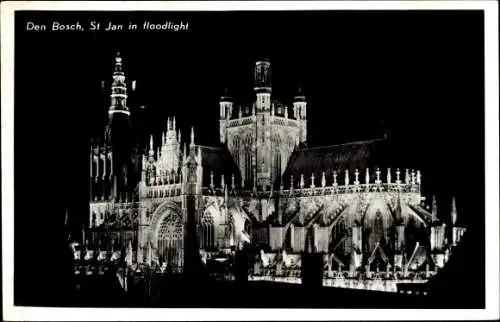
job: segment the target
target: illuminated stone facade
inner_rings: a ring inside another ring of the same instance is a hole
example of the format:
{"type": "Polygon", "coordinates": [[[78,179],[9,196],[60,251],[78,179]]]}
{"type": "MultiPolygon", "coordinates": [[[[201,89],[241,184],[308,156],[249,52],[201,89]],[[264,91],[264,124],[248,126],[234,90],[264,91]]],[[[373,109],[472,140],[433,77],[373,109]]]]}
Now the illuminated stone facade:
{"type": "MultiPolygon", "coordinates": [[[[456,225],[456,209],[454,199],[449,223],[439,220],[435,200],[430,211],[421,194],[422,175],[419,170],[401,169],[391,163],[388,144],[385,138],[332,146],[307,148],[307,101],[300,88],[291,108],[272,99],[271,64],[266,60],[255,63],[255,99],[251,104],[236,106],[227,93],[220,98],[220,145],[215,147],[197,146],[193,127],[188,143],[182,141],[175,117],[169,118],[160,140],[150,139],[146,152],[137,152],[130,157],[116,156],[113,139],[91,149],[91,188],[90,217],[91,234],[84,238],[86,250],[100,249],[100,259],[115,257],[117,252],[126,252],[129,265],[157,263],[182,272],[184,265],[184,248],[189,196],[193,197],[198,246],[203,261],[220,253],[227,253],[242,243],[249,243],[256,251],[249,265],[251,278],[278,280],[300,283],[301,252],[321,252],[324,257],[324,285],[396,291],[395,284],[397,280],[424,282],[446,263],[453,246],[459,242],[466,229],[456,225]]],[[[125,76],[121,67],[121,58],[116,57],[111,99],[109,132],[117,114],[128,117],[130,112],[126,104],[127,94],[125,76]]],[[[119,140],[113,132],[108,134],[115,140],[119,140]]]]}

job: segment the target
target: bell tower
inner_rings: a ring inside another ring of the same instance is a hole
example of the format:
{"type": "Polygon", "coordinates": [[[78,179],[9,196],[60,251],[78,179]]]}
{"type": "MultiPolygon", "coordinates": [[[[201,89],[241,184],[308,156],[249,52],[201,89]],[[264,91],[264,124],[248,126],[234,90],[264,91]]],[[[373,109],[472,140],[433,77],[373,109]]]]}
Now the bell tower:
{"type": "Polygon", "coordinates": [[[267,187],[271,185],[271,169],[272,165],[271,150],[271,96],[272,91],[271,72],[271,62],[267,59],[255,62],[254,83],[254,90],[256,97],[255,105],[256,107],[256,122],[255,149],[255,185],[267,187]]]}
{"type": "Polygon", "coordinates": [[[133,141],[129,107],[127,105],[127,86],[125,74],[122,63],[122,58],[118,52],[114,59],[114,69],[112,77],[110,100],[110,105],[108,110],[109,120],[105,134],[106,144],[111,148],[112,154],[112,162],[111,167],[113,170],[113,175],[112,198],[117,199],[131,199],[134,185],[133,178],[134,166],[132,154],[132,147],[133,141]]]}

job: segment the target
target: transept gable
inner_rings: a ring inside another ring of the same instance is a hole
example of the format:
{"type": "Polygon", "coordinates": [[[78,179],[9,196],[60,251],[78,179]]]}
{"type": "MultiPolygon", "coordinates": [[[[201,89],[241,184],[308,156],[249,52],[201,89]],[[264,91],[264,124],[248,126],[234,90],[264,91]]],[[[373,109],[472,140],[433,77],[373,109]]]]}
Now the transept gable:
{"type": "Polygon", "coordinates": [[[427,248],[421,245],[417,242],[410,258],[409,259],[407,264],[410,269],[418,269],[422,268],[423,265],[428,265],[433,268],[434,264],[435,264],[433,259],[430,253],[427,248]]]}
{"type": "Polygon", "coordinates": [[[383,250],[380,244],[380,242],[377,242],[377,243],[371,254],[367,261],[369,265],[370,264],[374,262],[374,260],[379,259],[383,261],[385,264],[389,263],[389,259],[388,257],[383,250]]]}
{"type": "Polygon", "coordinates": [[[364,205],[365,208],[362,216],[361,221],[364,225],[369,226],[371,222],[374,222],[379,215],[383,219],[385,226],[391,226],[393,221],[392,213],[388,205],[383,198],[374,198],[369,202],[364,205]]]}

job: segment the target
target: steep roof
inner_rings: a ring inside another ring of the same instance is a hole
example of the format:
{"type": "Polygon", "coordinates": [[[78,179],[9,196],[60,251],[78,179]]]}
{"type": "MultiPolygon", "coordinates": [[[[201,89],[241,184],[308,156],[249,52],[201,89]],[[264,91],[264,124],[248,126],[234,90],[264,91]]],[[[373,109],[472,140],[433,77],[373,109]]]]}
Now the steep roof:
{"type": "Polygon", "coordinates": [[[203,186],[208,187],[211,181],[210,176],[212,172],[214,174],[213,181],[216,187],[221,187],[221,174],[224,174],[225,185],[231,185],[232,176],[234,173],[235,179],[235,183],[238,187],[241,182],[241,175],[239,169],[235,163],[228,149],[224,146],[212,147],[204,146],[200,146],[202,159],[203,177],[203,186]]]}
{"type": "MultiPolygon", "coordinates": [[[[283,184],[286,190],[290,185],[290,176],[293,175],[294,185],[296,188],[299,183],[301,174],[304,174],[304,182],[307,187],[311,184],[311,176],[314,172],[316,186],[321,186],[322,172],[325,172],[326,185],[331,185],[333,182],[333,172],[337,171],[337,183],[342,184],[344,181],[345,169],[349,170],[350,178],[352,182],[355,169],[359,169],[359,181],[364,182],[366,168],[370,168],[370,180],[375,180],[376,174],[374,169],[378,168],[382,171],[387,167],[390,159],[388,145],[384,139],[371,140],[355,142],[337,145],[298,149],[292,154],[286,169],[283,175],[283,184]]],[[[385,172],[380,175],[384,178],[385,172]]]]}

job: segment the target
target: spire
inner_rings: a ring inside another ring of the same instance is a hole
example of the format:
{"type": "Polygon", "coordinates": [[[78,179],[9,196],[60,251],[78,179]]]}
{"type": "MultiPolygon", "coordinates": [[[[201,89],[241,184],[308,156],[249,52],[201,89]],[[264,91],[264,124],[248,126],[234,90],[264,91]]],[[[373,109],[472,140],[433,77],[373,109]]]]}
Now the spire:
{"type": "Polygon", "coordinates": [[[150,135],[149,153],[149,156],[152,157],[153,157],[154,153],[153,139],[153,135],[150,135]]]}
{"type": "Polygon", "coordinates": [[[432,200],[432,209],[431,211],[433,218],[437,218],[437,202],[436,197],[437,196],[433,195],[432,200]]]}
{"type": "Polygon", "coordinates": [[[455,197],[452,197],[451,211],[450,216],[451,214],[451,224],[454,225],[456,224],[457,219],[457,215],[456,204],[455,197]]]}
{"type": "Polygon", "coordinates": [[[294,102],[301,102],[306,100],[305,96],[303,92],[303,87],[301,84],[298,87],[298,89],[297,93],[294,98],[294,102]]]}
{"type": "Polygon", "coordinates": [[[120,52],[117,52],[115,58],[115,64],[114,71],[114,75],[122,75],[124,74],[122,68],[122,59],[120,55],[120,52]]]}
{"type": "Polygon", "coordinates": [[[125,76],[122,65],[122,59],[119,52],[118,52],[115,58],[115,63],[114,70],[112,78],[113,78],[111,89],[111,102],[108,113],[112,115],[116,113],[120,113],[130,115],[129,110],[127,106],[127,88],[125,80],[125,76]]]}
{"type": "Polygon", "coordinates": [[[194,138],[194,127],[191,127],[191,139],[190,146],[194,146],[195,143],[194,138]]]}
{"type": "Polygon", "coordinates": [[[229,96],[227,87],[225,87],[224,90],[224,94],[221,96],[220,101],[221,102],[232,102],[232,98],[229,96]]]}
{"type": "Polygon", "coordinates": [[[175,131],[176,129],[176,119],[174,115],[173,117],[173,121],[172,130],[175,131]]]}

